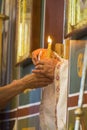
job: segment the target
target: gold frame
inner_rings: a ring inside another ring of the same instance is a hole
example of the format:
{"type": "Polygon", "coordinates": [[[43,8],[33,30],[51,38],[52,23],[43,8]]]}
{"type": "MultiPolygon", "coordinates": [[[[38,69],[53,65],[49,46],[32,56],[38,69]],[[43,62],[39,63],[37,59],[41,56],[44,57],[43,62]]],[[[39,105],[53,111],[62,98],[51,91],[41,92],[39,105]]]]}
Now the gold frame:
{"type": "Polygon", "coordinates": [[[31,58],[31,55],[32,51],[40,47],[40,28],[41,12],[41,0],[17,0],[17,11],[16,28],[16,65],[18,65],[22,63],[26,62],[27,59],[31,58]]]}
{"type": "Polygon", "coordinates": [[[66,2],[65,9],[66,7],[65,12],[65,37],[66,37],[70,34],[71,34],[76,31],[79,30],[86,28],[87,28],[87,0],[83,1],[84,0],[66,0],[66,2]]]}
{"type": "MultiPolygon", "coordinates": [[[[27,6],[26,8],[27,4],[26,6],[26,0],[17,0],[17,14],[16,29],[16,56],[17,54],[16,58],[16,62],[17,64],[22,62],[23,61],[28,57],[29,57],[29,51],[30,37],[30,32],[29,32],[31,29],[30,25],[31,19],[31,17],[32,13],[31,15],[32,9],[32,2],[31,5],[29,5],[30,11],[31,12],[27,12],[26,10],[27,6]],[[25,35],[28,35],[29,33],[29,38],[28,40],[28,36],[25,35]]],[[[31,2],[33,1],[31,0],[29,1],[31,2]]]]}

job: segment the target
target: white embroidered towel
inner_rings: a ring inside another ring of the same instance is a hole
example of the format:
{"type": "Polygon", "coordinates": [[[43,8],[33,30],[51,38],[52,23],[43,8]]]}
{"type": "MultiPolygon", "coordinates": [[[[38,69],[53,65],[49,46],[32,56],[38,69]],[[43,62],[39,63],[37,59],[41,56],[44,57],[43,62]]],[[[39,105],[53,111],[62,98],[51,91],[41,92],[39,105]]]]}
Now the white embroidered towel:
{"type": "MultiPolygon", "coordinates": [[[[59,83],[60,89],[58,102],[57,103],[57,124],[58,130],[66,130],[66,120],[67,106],[67,89],[68,85],[67,87],[68,83],[67,85],[68,81],[68,61],[66,60],[64,60],[63,64],[61,64],[59,71],[59,78],[60,76],[59,83]]],[[[55,85],[55,89],[57,86],[57,82],[55,85]]]]}
{"type": "Polygon", "coordinates": [[[56,130],[55,119],[55,86],[53,82],[52,84],[51,84],[47,86],[42,91],[42,98],[40,108],[40,122],[41,130],[56,130]]]}

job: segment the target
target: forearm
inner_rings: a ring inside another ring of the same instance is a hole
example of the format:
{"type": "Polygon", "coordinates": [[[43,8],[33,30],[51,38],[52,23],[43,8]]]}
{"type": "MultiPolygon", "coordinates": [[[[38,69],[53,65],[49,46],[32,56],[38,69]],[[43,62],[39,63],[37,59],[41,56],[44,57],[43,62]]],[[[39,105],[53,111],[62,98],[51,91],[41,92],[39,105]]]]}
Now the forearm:
{"type": "Polygon", "coordinates": [[[9,84],[5,86],[1,87],[0,88],[0,103],[1,101],[0,105],[1,104],[11,99],[18,94],[19,94],[25,90],[26,89],[30,87],[31,89],[31,84],[33,83],[33,79],[32,75],[27,75],[29,76],[26,76],[18,80],[16,80],[9,84]]]}
{"type": "Polygon", "coordinates": [[[2,106],[6,106],[4,105],[7,104],[9,100],[10,100],[15,96],[23,91],[23,86],[20,80],[16,80],[12,82],[12,83],[2,87],[0,87],[0,109],[4,107],[2,106]]]}
{"type": "Polygon", "coordinates": [[[45,86],[46,86],[52,82],[51,80],[40,75],[41,76],[33,74],[30,74],[18,80],[13,81],[12,83],[2,87],[0,87],[0,109],[3,108],[4,105],[8,103],[8,101],[12,99],[12,98],[18,94],[19,94],[25,90],[26,89],[31,89],[40,87],[45,86]]]}

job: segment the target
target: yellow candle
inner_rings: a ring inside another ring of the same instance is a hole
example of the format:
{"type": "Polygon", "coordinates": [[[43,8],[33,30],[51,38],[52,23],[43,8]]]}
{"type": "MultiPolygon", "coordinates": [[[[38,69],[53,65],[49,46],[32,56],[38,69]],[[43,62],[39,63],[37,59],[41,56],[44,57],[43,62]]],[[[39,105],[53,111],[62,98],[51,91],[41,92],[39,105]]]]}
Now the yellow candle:
{"type": "Polygon", "coordinates": [[[52,40],[50,36],[48,36],[48,48],[47,55],[48,53],[47,57],[49,58],[51,55],[51,50],[52,44],[52,40]]]}

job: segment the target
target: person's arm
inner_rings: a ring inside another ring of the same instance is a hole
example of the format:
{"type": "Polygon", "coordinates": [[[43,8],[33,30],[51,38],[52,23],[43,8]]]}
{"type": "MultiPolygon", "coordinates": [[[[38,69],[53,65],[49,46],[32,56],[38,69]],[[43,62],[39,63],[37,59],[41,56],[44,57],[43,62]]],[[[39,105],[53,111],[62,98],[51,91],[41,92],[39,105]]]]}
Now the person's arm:
{"type": "Polygon", "coordinates": [[[40,87],[45,86],[52,82],[52,80],[50,80],[50,79],[43,76],[34,74],[29,74],[31,75],[28,75],[24,77],[21,79],[13,81],[12,83],[2,87],[0,87],[0,109],[2,109],[8,102],[10,100],[15,96],[18,94],[19,94],[25,90],[26,89],[30,88],[31,89],[40,87]]]}

